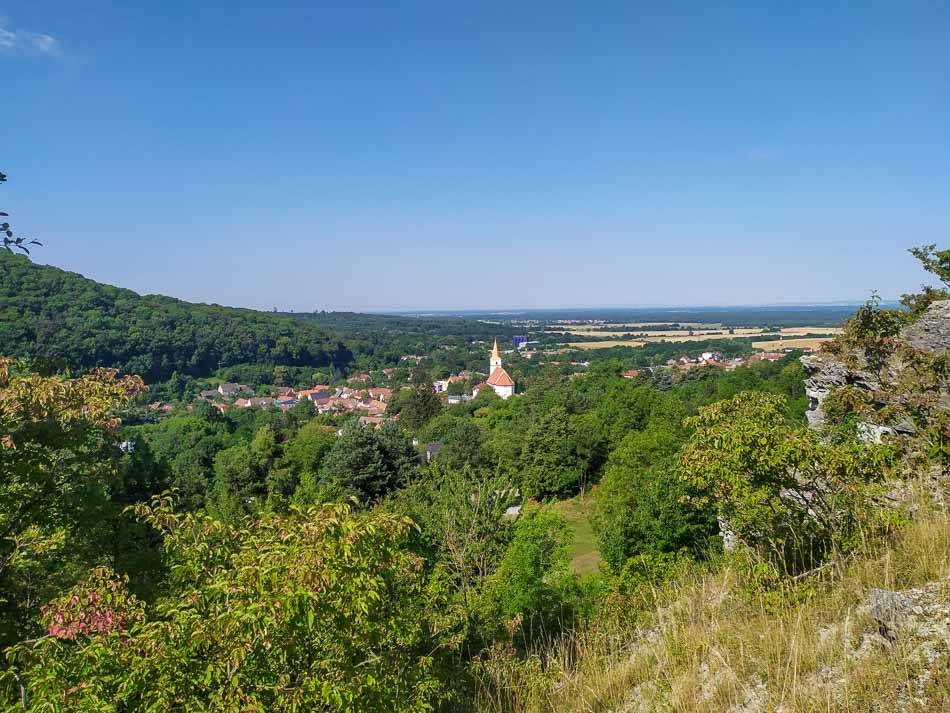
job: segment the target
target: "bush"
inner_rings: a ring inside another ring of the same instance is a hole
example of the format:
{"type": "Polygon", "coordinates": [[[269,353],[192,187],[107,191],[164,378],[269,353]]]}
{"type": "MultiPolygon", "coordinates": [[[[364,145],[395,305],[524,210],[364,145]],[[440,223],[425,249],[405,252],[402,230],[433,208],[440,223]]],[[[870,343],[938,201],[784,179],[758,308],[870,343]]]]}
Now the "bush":
{"type": "Polygon", "coordinates": [[[418,559],[403,548],[411,523],[386,514],[356,515],[344,504],[284,517],[268,516],[237,529],[204,516],[174,514],[167,499],[157,499],[153,505],[139,507],[140,514],[163,533],[173,571],[170,596],[148,609],[126,592],[124,581],[102,570],[55,602],[45,613],[49,636],[20,645],[9,655],[36,709],[117,711],[124,710],[241,710],[432,711],[445,690],[436,675],[434,655],[439,645],[429,636],[424,577],[418,559]]]}
{"type": "Polygon", "coordinates": [[[690,499],[701,506],[712,506],[738,538],[791,574],[821,562],[830,551],[850,548],[862,531],[882,525],[882,483],[894,452],[887,446],[866,445],[853,438],[828,443],[814,430],[789,427],[784,411],[785,399],[765,393],[741,393],[733,399],[703,408],[687,423],[696,430],[682,451],[680,462],[683,478],[698,494],[690,499]]]}
{"type": "Polygon", "coordinates": [[[667,429],[659,428],[629,434],[611,455],[601,483],[597,490],[597,510],[596,519],[600,552],[605,561],[615,573],[632,557],[644,553],[670,553],[685,548],[696,557],[703,557],[717,531],[715,515],[710,507],[700,508],[688,501],[690,490],[676,472],[677,465],[674,456],[680,444],[678,434],[667,429]]]}
{"type": "Polygon", "coordinates": [[[573,620],[573,600],[577,593],[577,581],[570,564],[571,530],[566,520],[552,510],[544,509],[528,513],[517,523],[513,537],[486,588],[484,620],[491,628],[502,624],[511,638],[525,646],[535,639],[554,635],[573,620]]]}

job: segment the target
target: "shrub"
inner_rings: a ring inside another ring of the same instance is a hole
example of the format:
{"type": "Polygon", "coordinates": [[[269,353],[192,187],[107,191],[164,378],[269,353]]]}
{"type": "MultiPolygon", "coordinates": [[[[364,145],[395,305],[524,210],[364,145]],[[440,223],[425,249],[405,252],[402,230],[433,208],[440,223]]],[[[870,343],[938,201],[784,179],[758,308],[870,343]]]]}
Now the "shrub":
{"type": "Polygon", "coordinates": [[[165,497],[138,509],[141,516],[164,534],[172,571],[171,594],[150,611],[125,591],[123,581],[101,570],[46,611],[51,635],[16,647],[9,656],[35,708],[109,711],[132,710],[239,710],[432,711],[444,692],[435,672],[434,646],[428,630],[421,562],[403,547],[411,525],[407,520],[386,514],[356,515],[344,504],[284,517],[266,516],[237,529],[205,516],[175,514],[165,497]]]}
{"type": "Polygon", "coordinates": [[[849,548],[864,529],[881,525],[881,483],[893,456],[892,448],[865,444],[853,439],[825,443],[815,430],[789,427],[784,411],[785,399],[765,393],[742,393],[731,400],[707,406],[687,422],[695,431],[681,453],[682,476],[699,494],[690,498],[699,505],[713,505],[719,516],[740,539],[790,573],[819,563],[830,550],[849,548]]]}

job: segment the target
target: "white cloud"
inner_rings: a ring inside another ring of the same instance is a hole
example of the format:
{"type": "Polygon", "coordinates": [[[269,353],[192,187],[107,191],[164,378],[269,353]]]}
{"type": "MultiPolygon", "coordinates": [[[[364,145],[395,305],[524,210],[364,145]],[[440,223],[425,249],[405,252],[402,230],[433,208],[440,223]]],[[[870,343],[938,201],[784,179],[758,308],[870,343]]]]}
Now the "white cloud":
{"type": "Polygon", "coordinates": [[[16,33],[7,30],[0,26],[0,49],[7,50],[14,48],[17,43],[17,37],[16,33]]]}
{"type": "Polygon", "coordinates": [[[49,34],[9,29],[9,19],[0,16],[0,52],[11,53],[38,53],[50,56],[57,56],[62,53],[61,46],[58,40],[49,34]]]}
{"type": "Polygon", "coordinates": [[[47,34],[41,34],[33,37],[32,42],[33,46],[43,53],[48,54],[60,54],[60,46],[58,40],[47,34]]]}

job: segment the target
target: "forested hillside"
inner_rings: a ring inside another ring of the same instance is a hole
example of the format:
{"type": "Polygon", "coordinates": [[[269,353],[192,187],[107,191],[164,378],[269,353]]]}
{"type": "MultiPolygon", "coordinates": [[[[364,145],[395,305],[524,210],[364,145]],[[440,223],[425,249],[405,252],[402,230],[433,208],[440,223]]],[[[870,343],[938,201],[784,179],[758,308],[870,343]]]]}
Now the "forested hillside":
{"type": "Polygon", "coordinates": [[[218,368],[244,363],[307,367],[346,366],[353,358],[347,347],[323,329],[284,315],[214,305],[194,304],[163,296],[139,295],[133,291],[102,284],[67,271],[35,264],[25,257],[0,250],[0,355],[39,358],[56,366],[86,369],[97,366],[115,367],[128,374],[140,375],[148,384],[166,380],[175,372],[196,377],[208,376],[218,368]]]}

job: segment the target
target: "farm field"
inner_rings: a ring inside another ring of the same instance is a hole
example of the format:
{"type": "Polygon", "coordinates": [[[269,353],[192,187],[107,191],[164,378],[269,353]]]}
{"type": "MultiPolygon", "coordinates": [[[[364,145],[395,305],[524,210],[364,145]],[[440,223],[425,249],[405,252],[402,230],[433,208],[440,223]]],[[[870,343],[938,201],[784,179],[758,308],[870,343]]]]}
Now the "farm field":
{"type": "MultiPolygon", "coordinates": [[[[578,329],[565,330],[570,334],[578,336],[587,336],[618,337],[629,334],[637,336],[650,337],[682,336],[687,334],[687,330],[664,330],[638,331],[634,329],[630,329],[622,331],[601,331],[590,329],[578,329]]],[[[719,329],[713,330],[693,330],[693,335],[718,335],[727,332],[727,330],[719,329]]],[[[741,331],[753,334],[757,334],[761,333],[762,329],[746,329],[741,331]]],[[[734,332],[741,333],[738,329],[734,332]]]]}
{"type": "Polygon", "coordinates": [[[799,338],[805,334],[835,335],[840,333],[841,329],[837,327],[804,326],[784,328],[777,332],[766,332],[761,328],[734,328],[731,335],[727,328],[712,330],[693,330],[692,334],[685,333],[684,330],[665,330],[641,332],[637,333],[631,330],[625,332],[603,331],[595,331],[591,328],[579,328],[568,330],[571,335],[593,338],[606,338],[602,341],[577,342],[569,344],[571,348],[594,349],[622,346],[638,347],[648,343],[664,342],[679,343],[717,339],[762,337],[762,341],[755,344],[769,344],[770,346],[756,348],[768,349],[783,346],[794,346],[801,347],[818,345],[826,339],[813,337],[799,338]],[[633,339],[618,339],[626,335],[632,335],[633,339]],[[783,339],[777,339],[780,335],[783,339]]]}
{"type": "Polygon", "coordinates": [[[692,328],[717,329],[721,328],[722,324],[714,324],[695,322],[669,321],[663,322],[637,322],[615,323],[609,323],[599,326],[614,327],[621,329],[649,327],[659,325],[668,325],[666,324],[678,325],[684,328],[692,328]]]}
{"type": "Polygon", "coordinates": [[[757,341],[752,342],[753,348],[766,351],[784,348],[817,348],[830,339],[830,338],[794,338],[779,340],[757,341]]]}
{"type": "Polygon", "coordinates": [[[647,343],[646,341],[620,340],[604,340],[606,341],[583,342],[574,342],[569,344],[570,348],[587,349],[601,349],[619,346],[640,347],[647,343]]]}
{"type": "Polygon", "coordinates": [[[838,327],[790,327],[781,329],[781,334],[786,336],[812,334],[831,334],[833,335],[842,333],[842,328],[838,327]]]}

